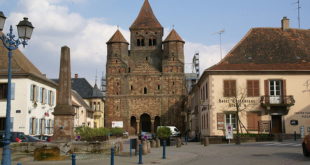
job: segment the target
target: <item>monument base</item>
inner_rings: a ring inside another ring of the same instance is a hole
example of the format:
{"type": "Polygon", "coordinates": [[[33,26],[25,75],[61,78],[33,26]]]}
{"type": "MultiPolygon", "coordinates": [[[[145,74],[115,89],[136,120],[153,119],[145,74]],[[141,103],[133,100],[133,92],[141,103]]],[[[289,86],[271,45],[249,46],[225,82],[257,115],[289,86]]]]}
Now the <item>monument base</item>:
{"type": "Polygon", "coordinates": [[[74,132],[74,116],[72,115],[55,115],[54,120],[54,134],[52,138],[52,142],[70,142],[75,139],[74,132]]]}

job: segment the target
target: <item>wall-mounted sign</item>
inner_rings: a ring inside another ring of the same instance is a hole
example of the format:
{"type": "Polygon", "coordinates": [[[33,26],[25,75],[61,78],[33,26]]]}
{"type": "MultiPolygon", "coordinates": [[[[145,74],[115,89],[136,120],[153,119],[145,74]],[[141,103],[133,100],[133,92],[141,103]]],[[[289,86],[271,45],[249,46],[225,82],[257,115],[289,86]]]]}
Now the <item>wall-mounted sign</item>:
{"type": "Polygon", "coordinates": [[[16,113],[21,113],[21,110],[16,110],[16,113]]]}
{"type": "Polygon", "coordinates": [[[304,111],[300,111],[302,112],[295,112],[295,115],[298,115],[302,118],[310,118],[310,112],[304,111]]]}
{"type": "Polygon", "coordinates": [[[112,121],[112,128],[117,128],[115,127],[119,128],[123,128],[123,121],[112,121]]]}
{"type": "Polygon", "coordinates": [[[292,125],[298,125],[298,120],[291,120],[290,123],[292,125]]]}

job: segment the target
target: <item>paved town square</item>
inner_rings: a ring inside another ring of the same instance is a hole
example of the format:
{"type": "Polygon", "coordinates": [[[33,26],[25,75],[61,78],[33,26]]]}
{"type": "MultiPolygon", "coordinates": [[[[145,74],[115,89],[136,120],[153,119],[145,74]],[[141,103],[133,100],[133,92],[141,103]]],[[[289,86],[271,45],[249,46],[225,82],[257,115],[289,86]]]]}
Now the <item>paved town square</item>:
{"type": "MultiPolygon", "coordinates": [[[[305,158],[302,154],[301,144],[300,140],[296,141],[290,140],[289,141],[279,142],[274,141],[270,142],[248,143],[242,143],[241,145],[231,144],[212,144],[205,147],[199,143],[193,142],[184,145],[180,148],[176,148],[175,146],[167,147],[167,159],[162,159],[162,148],[156,148],[152,149],[150,154],[143,156],[143,164],[149,165],[154,164],[177,165],[206,165],[210,164],[223,165],[229,164],[234,165],[291,165],[296,164],[305,165],[310,163],[310,158],[305,158]]],[[[110,155],[94,154],[92,155],[83,155],[77,156],[77,165],[95,165],[110,164],[110,155]]],[[[136,156],[129,157],[128,153],[121,156],[115,156],[115,165],[123,165],[138,164],[138,157],[136,156]]],[[[22,165],[38,165],[42,164],[49,165],[67,165],[71,163],[71,161],[55,161],[35,162],[30,160],[24,161],[22,165]]]]}

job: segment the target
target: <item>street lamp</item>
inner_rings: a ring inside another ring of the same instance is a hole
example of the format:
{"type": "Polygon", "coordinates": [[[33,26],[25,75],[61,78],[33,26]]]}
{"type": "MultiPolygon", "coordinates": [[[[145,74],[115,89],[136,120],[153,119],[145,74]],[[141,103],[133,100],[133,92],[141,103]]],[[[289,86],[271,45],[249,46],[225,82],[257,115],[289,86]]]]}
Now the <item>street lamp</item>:
{"type": "MultiPolygon", "coordinates": [[[[2,34],[0,37],[3,43],[3,45],[8,51],[8,76],[7,97],[6,117],[5,124],[5,135],[3,144],[4,144],[2,156],[2,160],[1,164],[4,165],[11,165],[11,158],[10,143],[11,135],[10,131],[11,123],[11,82],[12,76],[11,67],[12,55],[12,51],[17,49],[20,44],[21,44],[25,47],[26,44],[27,46],[27,42],[31,37],[32,32],[34,28],[31,23],[31,22],[28,21],[28,18],[24,18],[24,20],[20,21],[18,25],[17,24],[18,35],[19,39],[15,39],[15,35],[13,33],[13,29],[11,24],[10,29],[10,33],[6,34],[8,35],[2,34]]],[[[3,29],[6,17],[4,15],[2,11],[0,11],[0,33],[3,29]]]]}

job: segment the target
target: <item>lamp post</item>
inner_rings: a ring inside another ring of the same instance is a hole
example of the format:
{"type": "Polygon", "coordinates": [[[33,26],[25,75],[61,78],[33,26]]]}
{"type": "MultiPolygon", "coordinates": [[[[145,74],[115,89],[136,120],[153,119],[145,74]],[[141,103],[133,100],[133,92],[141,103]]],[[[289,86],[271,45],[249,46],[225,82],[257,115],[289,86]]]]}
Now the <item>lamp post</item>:
{"type": "MultiPolygon", "coordinates": [[[[25,47],[26,44],[27,46],[27,39],[28,41],[31,37],[32,32],[34,28],[31,23],[31,22],[28,21],[28,18],[24,18],[24,20],[20,21],[18,25],[17,26],[18,35],[19,39],[15,39],[15,35],[13,33],[13,29],[11,24],[10,28],[10,32],[7,35],[3,34],[1,34],[0,38],[3,42],[3,46],[8,50],[8,76],[7,97],[6,117],[5,124],[5,135],[3,144],[4,144],[2,156],[2,160],[1,164],[4,165],[11,165],[11,158],[10,143],[11,135],[10,131],[11,125],[11,85],[12,73],[11,69],[12,51],[17,49],[20,44],[21,44],[25,47]]],[[[3,13],[4,12],[0,11],[0,33],[3,29],[6,18],[3,13]]]]}

